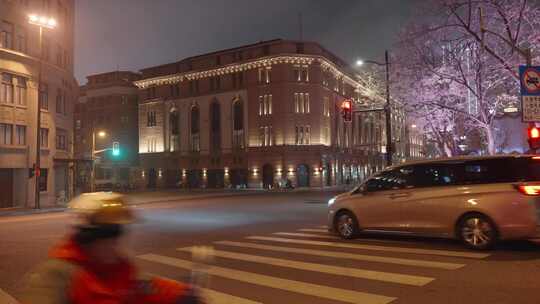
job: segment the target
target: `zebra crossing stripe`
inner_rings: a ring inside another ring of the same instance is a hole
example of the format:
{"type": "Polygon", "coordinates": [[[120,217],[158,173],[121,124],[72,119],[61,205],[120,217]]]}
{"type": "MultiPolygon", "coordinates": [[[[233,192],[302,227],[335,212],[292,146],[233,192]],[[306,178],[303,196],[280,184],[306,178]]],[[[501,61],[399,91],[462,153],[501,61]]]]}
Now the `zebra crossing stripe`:
{"type": "Polygon", "coordinates": [[[335,239],[333,240],[339,239],[338,237],[331,235],[312,234],[306,233],[302,233],[284,232],[276,232],[271,234],[283,236],[303,237],[317,238],[324,239],[335,239]]]}
{"type": "Polygon", "coordinates": [[[311,232],[324,233],[328,233],[328,230],[326,229],[316,229],[310,228],[306,228],[304,229],[298,229],[298,231],[305,232],[311,232]]]}
{"type": "Polygon", "coordinates": [[[400,247],[381,246],[342,242],[328,242],[308,240],[293,239],[273,237],[255,236],[250,236],[245,239],[256,240],[260,240],[277,242],[309,245],[322,246],[341,248],[345,248],[377,251],[390,252],[416,254],[431,255],[466,258],[482,259],[490,256],[490,254],[484,253],[468,252],[437,250],[423,249],[400,247]]]}
{"type": "MultiPolygon", "coordinates": [[[[200,296],[205,300],[205,303],[218,304],[228,304],[232,303],[237,304],[262,304],[264,303],[254,301],[239,297],[216,291],[211,289],[203,288],[196,288],[200,292],[200,296]]],[[[150,273],[146,273],[147,275],[164,278],[169,280],[176,281],[176,280],[161,275],[150,273]]]]}
{"type": "Polygon", "coordinates": [[[213,243],[220,245],[232,246],[246,248],[266,250],[289,253],[294,253],[326,257],[346,259],[392,264],[411,266],[442,269],[449,270],[455,270],[464,267],[465,264],[450,263],[430,261],[410,259],[376,256],[357,254],[329,251],[317,250],[298,248],[275,246],[265,245],[253,243],[226,241],[219,241],[213,243]]]}
{"type": "MultiPolygon", "coordinates": [[[[355,304],[388,304],[397,298],[380,295],[337,288],[321,285],[280,278],[222,267],[212,266],[207,271],[208,274],[224,278],[238,281],[287,291],[306,295],[328,299],[334,301],[338,301],[355,304]]],[[[164,256],[153,254],[138,255],[140,259],[184,269],[191,270],[195,265],[191,262],[186,260],[164,256]]]]}
{"type": "MultiPolygon", "coordinates": [[[[297,261],[285,259],[261,256],[226,251],[218,250],[214,250],[214,256],[224,258],[264,264],[281,267],[291,268],[306,271],[318,272],[323,273],[365,279],[400,284],[415,286],[424,286],[435,279],[428,277],[385,272],[368,270],[357,268],[343,267],[297,261]]],[[[177,250],[191,252],[193,247],[178,248],[177,250]]]]}

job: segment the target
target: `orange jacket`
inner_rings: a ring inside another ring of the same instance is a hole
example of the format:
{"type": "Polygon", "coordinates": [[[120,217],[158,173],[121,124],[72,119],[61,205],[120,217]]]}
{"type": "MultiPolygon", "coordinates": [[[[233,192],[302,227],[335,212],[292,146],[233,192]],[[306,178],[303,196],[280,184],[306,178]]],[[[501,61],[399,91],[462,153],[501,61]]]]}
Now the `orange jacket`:
{"type": "Polygon", "coordinates": [[[182,299],[191,297],[191,289],[186,285],[174,281],[156,278],[146,281],[138,280],[135,266],[125,259],[116,264],[110,265],[99,264],[90,260],[82,248],[70,239],[50,250],[50,265],[44,267],[41,272],[37,272],[30,280],[29,288],[26,299],[23,303],[28,304],[68,304],[172,304],[182,303],[182,299]]]}

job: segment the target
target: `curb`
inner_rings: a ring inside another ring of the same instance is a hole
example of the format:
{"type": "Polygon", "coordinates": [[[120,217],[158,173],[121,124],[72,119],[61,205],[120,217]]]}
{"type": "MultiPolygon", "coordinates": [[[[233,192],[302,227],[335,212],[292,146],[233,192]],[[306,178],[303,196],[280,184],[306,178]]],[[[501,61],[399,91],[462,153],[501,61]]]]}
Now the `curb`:
{"type": "MultiPolygon", "coordinates": [[[[205,195],[203,194],[198,195],[194,195],[187,197],[183,196],[175,197],[168,197],[158,198],[151,200],[139,202],[131,203],[127,199],[127,204],[131,206],[135,206],[148,204],[169,202],[173,201],[194,200],[198,199],[213,198],[236,196],[241,196],[251,194],[261,194],[264,192],[244,192],[236,193],[232,192],[230,193],[218,193],[205,195]]],[[[15,216],[27,216],[40,214],[44,214],[65,212],[69,208],[65,207],[54,207],[52,208],[37,209],[23,208],[18,208],[14,210],[12,209],[4,211],[0,210],[0,218],[4,217],[15,216]]]]}

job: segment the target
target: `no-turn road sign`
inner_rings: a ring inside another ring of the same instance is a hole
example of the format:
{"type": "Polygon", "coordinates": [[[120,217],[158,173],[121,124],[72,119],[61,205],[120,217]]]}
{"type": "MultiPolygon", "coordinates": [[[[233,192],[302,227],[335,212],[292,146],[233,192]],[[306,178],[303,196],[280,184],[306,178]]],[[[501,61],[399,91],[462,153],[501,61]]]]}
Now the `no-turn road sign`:
{"type": "Polygon", "coordinates": [[[522,121],[527,122],[540,122],[540,67],[536,66],[520,66],[520,78],[521,90],[522,112],[522,121]]]}

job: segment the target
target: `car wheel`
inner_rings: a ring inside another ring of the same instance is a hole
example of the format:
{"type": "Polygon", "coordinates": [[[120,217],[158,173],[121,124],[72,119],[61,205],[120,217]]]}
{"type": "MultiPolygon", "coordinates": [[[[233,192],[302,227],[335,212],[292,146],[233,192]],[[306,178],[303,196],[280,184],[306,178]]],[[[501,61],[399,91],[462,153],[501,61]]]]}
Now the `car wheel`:
{"type": "Polygon", "coordinates": [[[494,224],[488,217],[481,214],[471,214],[465,216],[460,222],[458,228],[459,237],[467,247],[478,250],[484,250],[492,248],[498,240],[498,233],[494,224]]]}
{"type": "Polygon", "coordinates": [[[339,212],[336,218],[335,225],[336,230],[340,236],[345,239],[351,239],[357,236],[359,232],[358,222],[355,217],[351,212],[347,211],[339,212]]]}

